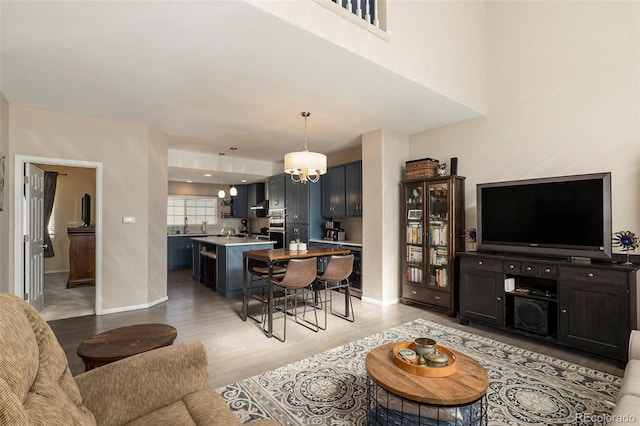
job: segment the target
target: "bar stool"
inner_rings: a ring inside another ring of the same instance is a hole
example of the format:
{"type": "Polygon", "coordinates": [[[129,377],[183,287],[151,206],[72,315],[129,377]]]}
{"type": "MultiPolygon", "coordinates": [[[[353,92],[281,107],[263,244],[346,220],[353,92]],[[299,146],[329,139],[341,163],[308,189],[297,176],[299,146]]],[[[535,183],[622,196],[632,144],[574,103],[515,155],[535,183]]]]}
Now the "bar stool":
{"type": "Polygon", "coordinates": [[[354,323],[355,317],[351,296],[349,277],[353,270],[354,254],[342,256],[332,255],[329,260],[327,267],[322,275],[317,276],[317,283],[316,290],[324,289],[325,296],[325,300],[320,303],[325,305],[325,320],[323,331],[327,327],[327,311],[334,315],[354,323]],[[340,289],[345,289],[345,314],[334,312],[332,306],[332,293],[340,289]],[[327,302],[329,305],[329,309],[326,308],[327,302]]]}
{"type": "MultiPolygon", "coordinates": [[[[297,323],[317,333],[319,329],[316,306],[314,302],[314,294],[313,283],[315,282],[317,271],[317,260],[314,258],[307,259],[293,259],[288,262],[286,271],[282,277],[273,279],[274,289],[274,295],[278,293],[278,299],[282,302],[283,324],[283,337],[279,338],[274,332],[274,337],[283,342],[286,340],[286,330],[287,316],[292,316],[297,323]],[[315,323],[305,320],[306,309],[310,305],[314,311],[315,323]],[[304,307],[302,317],[298,316],[298,296],[301,295],[304,307]],[[310,302],[307,301],[309,297],[310,302]]],[[[264,310],[267,306],[266,303],[263,308],[263,318],[265,317],[264,310]]]]}
{"type": "MultiPolygon", "coordinates": [[[[265,262],[250,258],[247,262],[247,268],[250,275],[250,279],[247,292],[248,293],[247,308],[247,316],[257,322],[262,323],[264,322],[264,306],[267,302],[268,283],[269,268],[267,263],[265,262]],[[249,309],[248,300],[252,299],[257,300],[262,304],[260,309],[261,315],[260,319],[251,315],[249,309]]],[[[283,266],[273,265],[273,278],[281,278],[284,274],[287,268],[283,266]]]]}
{"type": "Polygon", "coordinates": [[[216,286],[216,262],[217,256],[215,251],[208,250],[210,251],[201,251],[201,264],[204,271],[204,285],[211,288],[211,289],[215,290],[216,286]]]}

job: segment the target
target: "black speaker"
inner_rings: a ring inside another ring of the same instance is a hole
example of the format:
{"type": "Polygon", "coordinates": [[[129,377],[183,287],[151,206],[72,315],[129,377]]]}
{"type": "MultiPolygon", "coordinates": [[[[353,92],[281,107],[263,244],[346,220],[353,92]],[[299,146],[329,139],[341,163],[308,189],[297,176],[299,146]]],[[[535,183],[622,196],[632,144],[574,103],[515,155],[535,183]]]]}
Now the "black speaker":
{"type": "Polygon", "coordinates": [[[547,336],[550,330],[549,323],[549,302],[542,300],[535,300],[522,297],[515,297],[514,304],[514,326],[515,328],[542,335],[547,336]]]}
{"type": "Polygon", "coordinates": [[[452,157],[450,160],[450,175],[457,175],[458,158],[456,157],[452,157]]]}

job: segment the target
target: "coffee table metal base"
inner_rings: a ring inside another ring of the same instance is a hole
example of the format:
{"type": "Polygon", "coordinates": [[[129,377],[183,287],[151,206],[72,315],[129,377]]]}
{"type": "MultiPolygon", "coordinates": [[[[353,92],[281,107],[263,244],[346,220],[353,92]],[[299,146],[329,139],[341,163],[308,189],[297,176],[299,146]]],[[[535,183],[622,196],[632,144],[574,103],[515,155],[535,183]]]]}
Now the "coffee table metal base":
{"type": "Polygon", "coordinates": [[[463,405],[451,406],[432,405],[413,401],[388,392],[367,376],[367,426],[393,426],[397,425],[408,426],[454,426],[476,426],[487,425],[487,408],[488,404],[486,394],[479,399],[463,405]]]}

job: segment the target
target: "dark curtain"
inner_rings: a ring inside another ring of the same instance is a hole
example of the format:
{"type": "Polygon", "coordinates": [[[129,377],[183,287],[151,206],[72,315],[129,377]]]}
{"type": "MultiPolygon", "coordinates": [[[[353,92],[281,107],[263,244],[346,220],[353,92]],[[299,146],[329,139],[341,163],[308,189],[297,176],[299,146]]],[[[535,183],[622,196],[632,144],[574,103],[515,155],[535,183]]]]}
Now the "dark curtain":
{"type": "Polygon", "coordinates": [[[48,230],[48,225],[51,215],[53,209],[55,194],[57,183],[58,172],[44,172],[44,242],[45,246],[44,253],[44,258],[54,257],[54,250],[48,230]]]}

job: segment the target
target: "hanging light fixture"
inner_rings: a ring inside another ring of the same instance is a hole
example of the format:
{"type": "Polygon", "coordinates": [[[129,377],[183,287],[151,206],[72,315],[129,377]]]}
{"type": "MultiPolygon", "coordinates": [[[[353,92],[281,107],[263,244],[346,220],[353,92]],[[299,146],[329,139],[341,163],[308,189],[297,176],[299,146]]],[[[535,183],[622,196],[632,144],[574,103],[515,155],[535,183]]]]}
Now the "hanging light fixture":
{"type": "Polygon", "coordinates": [[[222,156],[226,155],[224,154],[226,153],[219,153],[220,159],[219,163],[220,177],[220,188],[218,192],[218,198],[223,199],[225,198],[225,192],[222,186],[222,156]]]}
{"type": "Polygon", "coordinates": [[[234,172],[235,158],[235,152],[237,149],[237,147],[230,147],[229,149],[231,150],[232,154],[232,185],[229,191],[230,196],[235,196],[238,194],[238,190],[235,186],[235,176],[234,172]]]}
{"type": "Polygon", "coordinates": [[[320,175],[327,173],[327,160],[326,155],[308,151],[307,144],[307,119],[311,114],[308,112],[302,112],[301,115],[305,120],[305,126],[304,149],[303,151],[287,153],[284,158],[284,172],[291,175],[291,179],[295,182],[307,183],[309,181],[314,183],[319,181],[320,175]]]}

